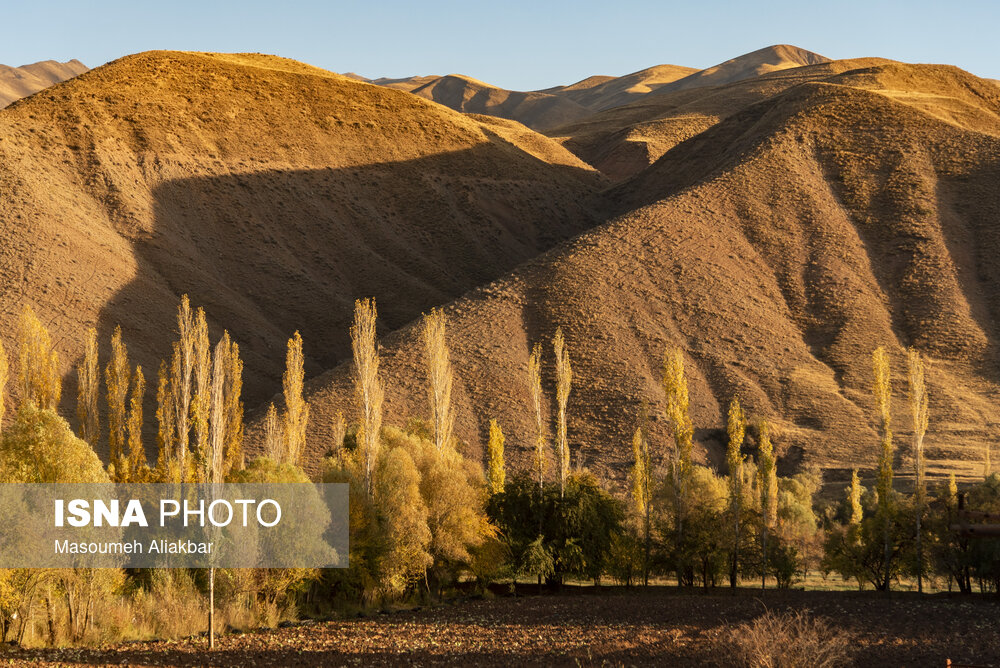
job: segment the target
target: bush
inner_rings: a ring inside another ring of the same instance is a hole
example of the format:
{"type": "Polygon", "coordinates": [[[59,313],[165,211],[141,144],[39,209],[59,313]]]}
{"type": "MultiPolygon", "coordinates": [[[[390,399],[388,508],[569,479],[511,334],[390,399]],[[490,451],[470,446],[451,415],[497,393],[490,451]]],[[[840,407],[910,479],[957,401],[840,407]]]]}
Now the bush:
{"type": "Polygon", "coordinates": [[[824,618],[814,618],[804,611],[776,614],[769,611],[754,620],[740,625],[732,631],[731,642],[740,664],[754,668],[830,668],[849,664],[852,654],[851,635],[833,627],[824,618]]]}

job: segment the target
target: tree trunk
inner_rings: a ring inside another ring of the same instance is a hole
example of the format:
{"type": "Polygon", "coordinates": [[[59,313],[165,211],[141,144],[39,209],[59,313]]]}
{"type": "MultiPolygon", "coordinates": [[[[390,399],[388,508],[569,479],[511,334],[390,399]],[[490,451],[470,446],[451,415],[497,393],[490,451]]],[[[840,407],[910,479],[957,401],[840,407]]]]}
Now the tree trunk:
{"type": "Polygon", "coordinates": [[[650,505],[647,501],[646,506],[644,528],[644,536],[645,542],[644,551],[643,578],[644,586],[648,587],[649,581],[649,569],[651,550],[651,534],[650,505]]]}
{"type": "Polygon", "coordinates": [[[209,568],[209,609],[208,624],[209,646],[210,650],[214,649],[215,643],[215,627],[214,604],[215,568],[209,568]]]}
{"type": "Polygon", "coordinates": [[[917,577],[918,593],[923,593],[923,580],[922,576],[923,566],[922,551],[921,528],[921,509],[918,504],[916,523],[916,546],[917,568],[917,577]]]}
{"type": "Polygon", "coordinates": [[[767,554],[767,546],[768,532],[766,528],[765,528],[762,534],[762,570],[761,574],[762,578],[762,582],[761,586],[762,590],[766,589],[767,554]]]}

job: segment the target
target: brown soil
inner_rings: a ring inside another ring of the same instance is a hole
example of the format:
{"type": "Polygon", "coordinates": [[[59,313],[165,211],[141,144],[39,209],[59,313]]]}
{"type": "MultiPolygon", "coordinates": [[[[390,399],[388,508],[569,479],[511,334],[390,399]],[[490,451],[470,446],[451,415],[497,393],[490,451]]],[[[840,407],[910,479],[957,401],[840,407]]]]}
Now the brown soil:
{"type": "Polygon", "coordinates": [[[1000,618],[996,599],[901,595],[884,598],[871,593],[742,591],[735,597],[724,592],[681,594],[658,590],[624,593],[619,590],[587,590],[555,596],[533,596],[463,603],[350,621],[322,622],[269,631],[224,635],[217,640],[217,650],[207,655],[203,637],[173,642],[139,642],[97,649],[13,650],[3,657],[17,664],[170,666],[331,665],[490,665],[618,666],[623,665],[734,665],[732,628],[769,610],[776,612],[806,610],[851,637],[856,666],[943,666],[948,658],[956,663],[983,666],[1000,663],[1000,618]]]}

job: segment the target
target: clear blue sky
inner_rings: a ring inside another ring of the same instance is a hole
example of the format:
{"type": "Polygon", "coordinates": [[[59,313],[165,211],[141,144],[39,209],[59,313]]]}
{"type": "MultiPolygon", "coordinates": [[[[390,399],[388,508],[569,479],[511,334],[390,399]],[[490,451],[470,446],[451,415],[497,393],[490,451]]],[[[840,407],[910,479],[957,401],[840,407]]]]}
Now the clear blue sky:
{"type": "Polygon", "coordinates": [[[462,73],[511,89],[533,89],[573,82],[592,74],[619,75],[663,62],[702,68],[769,44],[788,43],[834,58],[878,56],[913,62],[950,63],[985,77],[1000,78],[1000,49],[996,48],[1000,23],[1000,2],[891,1],[769,2],[586,0],[553,2],[512,0],[487,3],[478,1],[288,2],[220,2],[209,0],[32,2],[27,0],[5,0],[0,7],[0,64],[19,65],[46,59],[80,59],[91,68],[126,54],[153,49],[266,52],[290,57],[338,72],[353,71],[370,77],[462,73]]]}

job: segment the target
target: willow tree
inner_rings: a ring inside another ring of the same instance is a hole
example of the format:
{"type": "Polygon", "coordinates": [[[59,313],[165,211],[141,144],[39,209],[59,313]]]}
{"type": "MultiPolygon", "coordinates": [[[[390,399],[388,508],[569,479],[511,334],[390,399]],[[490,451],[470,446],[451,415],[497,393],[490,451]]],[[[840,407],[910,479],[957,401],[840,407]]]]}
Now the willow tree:
{"type": "MultiPolygon", "coordinates": [[[[664,356],[663,385],[667,406],[667,414],[673,434],[673,449],[670,467],[673,490],[675,540],[678,546],[682,544],[684,536],[684,519],[689,510],[688,489],[692,470],[693,424],[689,415],[689,394],[684,370],[683,351],[678,347],[669,347],[664,356]]],[[[682,564],[678,555],[677,574],[681,579],[682,564]]]]}
{"type": "Polygon", "coordinates": [[[100,382],[97,333],[96,328],[90,326],[86,333],[85,348],[83,358],[77,367],[78,386],[77,405],[77,414],[79,422],[81,438],[93,447],[98,443],[100,436],[100,427],[98,402],[100,382]]]}
{"type": "Polygon", "coordinates": [[[491,494],[499,494],[504,492],[505,486],[505,465],[504,456],[505,438],[501,428],[495,419],[490,419],[489,434],[487,449],[488,455],[487,478],[488,489],[491,494]]]}
{"type": "Polygon", "coordinates": [[[364,482],[369,495],[373,495],[375,491],[373,477],[379,449],[383,414],[384,389],[379,370],[380,361],[376,335],[377,310],[374,299],[359,300],[355,302],[354,322],[351,329],[352,347],[355,376],[355,393],[360,415],[360,426],[358,436],[358,442],[361,447],[364,467],[364,482]]]}
{"type": "Polygon", "coordinates": [[[746,416],[737,398],[731,401],[727,417],[727,433],[728,437],[727,454],[728,483],[730,499],[730,511],[733,517],[733,539],[730,563],[730,588],[736,588],[738,576],[739,552],[741,537],[741,522],[744,510],[743,505],[743,466],[744,460],[741,450],[745,436],[746,424],[746,416]]]}
{"type": "Polygon", "coordinates": [[[124,482],[128,476],[125,456],[127,408],[128,391],[131,377],[127,349],[123,341],[121,327],[117,325],[111,339],[111,357],[105,369],[105,380],[107,391],[108,419],[109,457],[114,470],[114,479],[118,482],[124,482]]]}
{"type": "Polygon", "coordinates": [[[631,474],[632,496],[635,509],[642,522],[642,528],[644,545],[643,558],[643,584],[648,586],[651,549],[651,514],[653,485],[652,474],[652,460],[649,446],[647,409],[644,403],[642,408],[639,425],[634,432],[632,441],[633,459],[633,468],[631,474]]]}
{"type": "Polygon", "coordinates": [[[889,359],[885,349],[880,346],[873,353],[872,359],[873,367],[873,392],[878,419],[880,442],[880,450],[877,485],[878,501],[878,510],[883,524],[884,576],[886,591],[890,589],[892,535],[891,534],[893,507],[893,449],[891,425],[891,385],[889,359]]]}
{"type": "Polygon", "coordinates": [[[18,384],[22,401],[34,403],[39,409],[55,409],[61,397],[61,378],[58,353],[53,349],[49,333],[30,306],[25,305],[22,311],[20,322],[18,384]]]}
{"type": "Polygon", "coordinates": [[[283,390],[286,408],[284,416],[284,446],[287,452],[284,461],[299,466],[305,449],[306,431],[308,422],[309,408],[303,397],[304,377],[304,365],[303,342],[300,334],[297,330],[287,343],[286,360],[286,369],[283,376],[283,390]]]}
{"type": "Polygon", "coordinates": [[[908,354],[909,401],[913,428],[913,442],[915,473],[914,493],[916,524],[916,552],[918,593],[923,591],[922,519],[926,502],[925,466],[923,448],[923,442],[928,426],[928,400],[925,381],[924,365],[919,352],[910,347],[908,354]]]}
{"type": "Polygon", "coordinates": [[[130,480],[143,480],[147,471],[146,457],[142,440],[143,416],[143,401],[145,394],[145,380],[141,366],[137,365],[132,380],[132,385],[127,422],[127,473],[130,480]]]}
{"type": "Polygon", "coordinates": [[[546,443],[543,414],[543,398],[541,382],[541,361],[542,349],[541,344],[536,343],[528,359],[528,388],[532,403],[535,426],[535,447],[534,466],[539,486],[539,494],[541,494],[544,484],[544,476],[546,465],[546,443]]]}
{"type": "Polygon", "coordinates": [[[762,541],[762,590],[766,585],[767,563],[768,550],[767,546],[769,534],[777,522],[778,490],[775,459],[770,434],[770,425],[766,419],[761,419],[758,424],[759,437],[758,450],[758,487],[760,492],[762,541]]]}
{"type": "Polygon", "coordinates": [[[426,357],[429,397],[434,442],[438,452],[442,452],[444,447],[451,442],[454,420],[451,403],[451,395],[453,378],[446,338],[446,319],[443,311],[433,308],[429,314],[424,315],[424,338],[426,357]]]}
{"type": "Polygon", "coordinates": [[[557,439],[560,473],[560,495],[564,495],[566,482],[569,474],[570,464],[570,456],[567,433],[567,405],[572,383],[572,371],[569,354],[561,328],[557,328],[553,342],[555,360],[556,382],[556,392],[558,411],[558,432],[557,439]]]}

